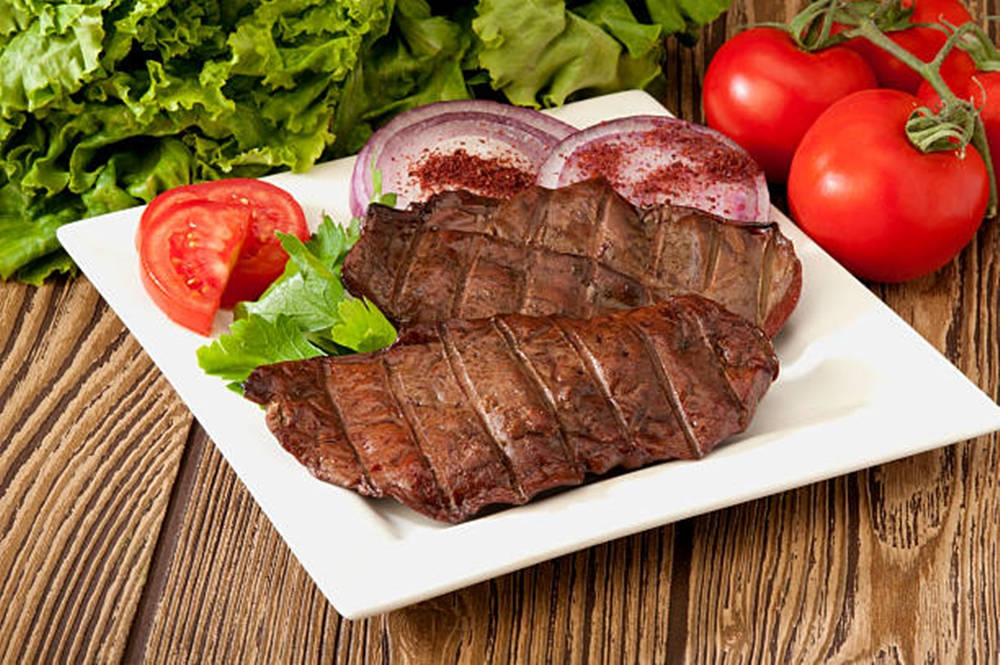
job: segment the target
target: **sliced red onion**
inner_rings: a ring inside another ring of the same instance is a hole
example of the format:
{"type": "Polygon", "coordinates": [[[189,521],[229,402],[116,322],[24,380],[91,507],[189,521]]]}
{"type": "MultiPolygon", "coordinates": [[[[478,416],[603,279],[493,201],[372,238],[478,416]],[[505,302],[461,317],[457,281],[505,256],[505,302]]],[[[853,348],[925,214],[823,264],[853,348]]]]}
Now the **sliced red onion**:
{"type": "Polygon", "coordinates": [[[665,202],[696,208],[736,221],[767,221],[769,217],[769,195],[763,171],[743,149],[727,137],[707,127],[668,117],[647,115],[629,117],[601,123],[573,134],[560,143],[540,169],[537,183],[548,188],[556,188],[601,175],[606,178],[619,193],[638,206],[647,206],[665,202]]]}
{"type": "MultiPolygon", "coordinates": [[[[535,110],[482,100],[464,100],[436,103],[415,108],[398,115],[373,134],[359,154],[352,176],[350,203],[352,214],[362,217],[373,195],[373,167],[382,171],[382,192],[397,194],[397,207],[404,207],[411,201],[423,200],[439,189],[454,189],[453,183],[443,183],[437,187],[415,174],[427,159],[450,155],[462,149],[473,161],[477,158],[488,159],[510,173],[526,174],[525,181],[530,183],[554,146],[575,131],[574,127],[535,110]]],[[[493,191],[483,190],[475,193],[497,195],[493,191]]],[[[474,191],[476,187],[464,187],[474,191]]]]}

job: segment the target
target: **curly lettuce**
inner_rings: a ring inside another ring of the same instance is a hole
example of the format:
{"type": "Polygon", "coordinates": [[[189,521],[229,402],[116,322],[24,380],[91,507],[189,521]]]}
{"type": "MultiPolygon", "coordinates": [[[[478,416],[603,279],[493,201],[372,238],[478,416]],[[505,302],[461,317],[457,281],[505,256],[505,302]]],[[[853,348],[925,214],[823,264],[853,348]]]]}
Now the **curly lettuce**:
{"type": "Polygon", "coordinates": [[[473,96],[499,97],[524,106],[554,106],[579,97],[627,88],[647,88],[659,83],[666,35],[692,36],[698,25],[716,18],[729,0],[587,0],[484,0],[448,3],[407,0],[10,0],[0,14],[0,276],[38,283],[51,273],[75,270],[56,240],[56,228],[73,220],[144,203],[168,187],[227,176],[255,177],[278,170],[306,171],[314,162],[357,152],[372,131],[396,113],[421,104],[473,96]]]}
{"type": "Polygon", "coordinates": [[[305,170],[331,150],[335,139],[332,122],[347,78],[369,46],[388,31],[394,4],[389,0],[286,0],[230,2],[205,0],[101,0],[86,4],[18,0],[0,22],[0,231],[0,277],[18,276],[35,281],[44,278],[46,264],[59,271],[66,263],[42,260],[59,249],[54,230],[67,221],[143,203],[170,186],[227,176],[258,176],[279,169],[305,170]]]}

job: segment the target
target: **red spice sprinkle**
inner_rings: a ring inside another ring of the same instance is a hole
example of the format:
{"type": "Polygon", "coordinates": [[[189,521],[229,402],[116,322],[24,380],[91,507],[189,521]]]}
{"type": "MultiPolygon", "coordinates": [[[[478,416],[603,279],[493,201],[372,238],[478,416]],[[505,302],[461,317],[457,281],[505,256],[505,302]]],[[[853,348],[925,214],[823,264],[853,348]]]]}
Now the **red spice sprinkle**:
{"type": "Polygon", "coordinates": [[[656,199],[660,195],[665,195],[668,200],[672,200],[676,197],[683,197],[686,193],[696,189],[701,178],[695,169],[681,162],[675,162],[659,168],[653,171],[634,184],[632,190],[635,197],[643,201],[656,199]]]}
{"type": "Polygon", "coordinates": [[[690,163],[697,165],[697,171],[681,163],[659,168],[634,186],[637,193],[656,194],[656,182],[663,183],[666,178],[679,178],[678,186],[691,183],[696,176],[721,183],[752,181],[760,170],[748,155],[721,142],[712,136],[696,133],[686,127],[670,123],[645,132],[632,134],[629,141],[613,140],[601,140],[581,148],[572,156],[581,172],[590,178],[601,174],[619,190],[634,183],[634,176],[623,171],[626,157],[641,151],[652,149],[669,149],[690,163]]]}
{"type": "Polygon", "coordinates": [[[468,153],[465,149],[460,148],[446,155],[439,152],[428,153],[419,163],[410,167],[409,174],[411,181],[417,182],[426,193],[458,188],[494,198],[508,198],[535,183],[535,175],[521,167],[510,157],[482,157],[468,153]]]}
{"type": "Polygon", "coordinates": [[[618,142],[610,141],[599,141],[586,146],[577,151],[572,157],[578,164],[581,172],[589,177],[600,175],[604,176],[612,185],[620,185],[622,181],[620,177],[625,154],[629,147],[618,142]]]}
{"type": "Polygon", "coordinates": [[[752,180],[758,174],[759,168],[749,155],[740,150],[730,147],[712,136],[700,133],[694,133],[680,125],[665,124],[644,135],[644,145],[649,146],[673,146],[679,155],[704,165],[704,174],[722,182],[735,182],[743,180],[752,180]]]}

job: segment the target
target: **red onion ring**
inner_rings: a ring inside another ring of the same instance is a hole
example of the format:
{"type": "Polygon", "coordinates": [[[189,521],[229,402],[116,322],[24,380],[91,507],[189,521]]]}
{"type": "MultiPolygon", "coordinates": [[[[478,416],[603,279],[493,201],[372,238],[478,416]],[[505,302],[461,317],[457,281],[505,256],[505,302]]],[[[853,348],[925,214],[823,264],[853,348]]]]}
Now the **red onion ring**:
{"type": "Polygon", "coordinates": [[[707,127],[664,116],[645,115],[629,117],[601,123],[573,134],[557,145],[540,169],[537,184],[552,189],[597,176],[604,176],[620,194],[636,206],[648,206],[666,202],[700,209],[722,217],[739,221],[767,221],[769,217],[769,194],[763,172],[746,151],[727,137],[707,127]]]}
{"type": "Polygon", "coordinates": [[[396,116],[372,135],[359,154],[352,174],[350,206],[353,215],[362,218],[373,195],[373,167],[382,171],[382,192],[397,194],[397,207],[404,207],[411,201],[421,200],[432,194],[410,175],[412,170],[431,154],[450,154],[459,149],[486,158],[497,158],[533,176],[557,143],[577,130],[573,127],[535,110],[482,100],[464,100],[436,103],[415,108],[396,116]]]}

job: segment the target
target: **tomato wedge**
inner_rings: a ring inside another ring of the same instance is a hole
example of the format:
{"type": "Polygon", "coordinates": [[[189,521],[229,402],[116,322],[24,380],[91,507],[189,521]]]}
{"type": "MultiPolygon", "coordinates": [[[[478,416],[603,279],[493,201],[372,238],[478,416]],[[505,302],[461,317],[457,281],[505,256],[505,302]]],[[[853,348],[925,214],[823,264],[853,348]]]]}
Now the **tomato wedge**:
{"type": "Polygon", "coordinates": [[[252,211],[245,205],[195,199],[176,203],[154,218],[146,220],[137,237],[142,281],[151,298],[172,320],[202,335],[210,335],[214,317],[232,274],[252,222],[252,211]]]}
{"type": "Polygon", "coordinates": [[[143,237],[148,227],[157,223],[162,216],[173,216],[174,207],[198,200],[242,205],[250,210],[250,225],[226,289],[220,301],[221,307],[229,307],[242,300],[254,300],[282,273],[288,257],[275,234],[275,230],[294,235],[304,241],[310,236],[302,208],[292,196],[277,186],[256,179],[234,178],[173,188],[156,197],[147,207],[141,218],[137,243],[143,237]]]}

